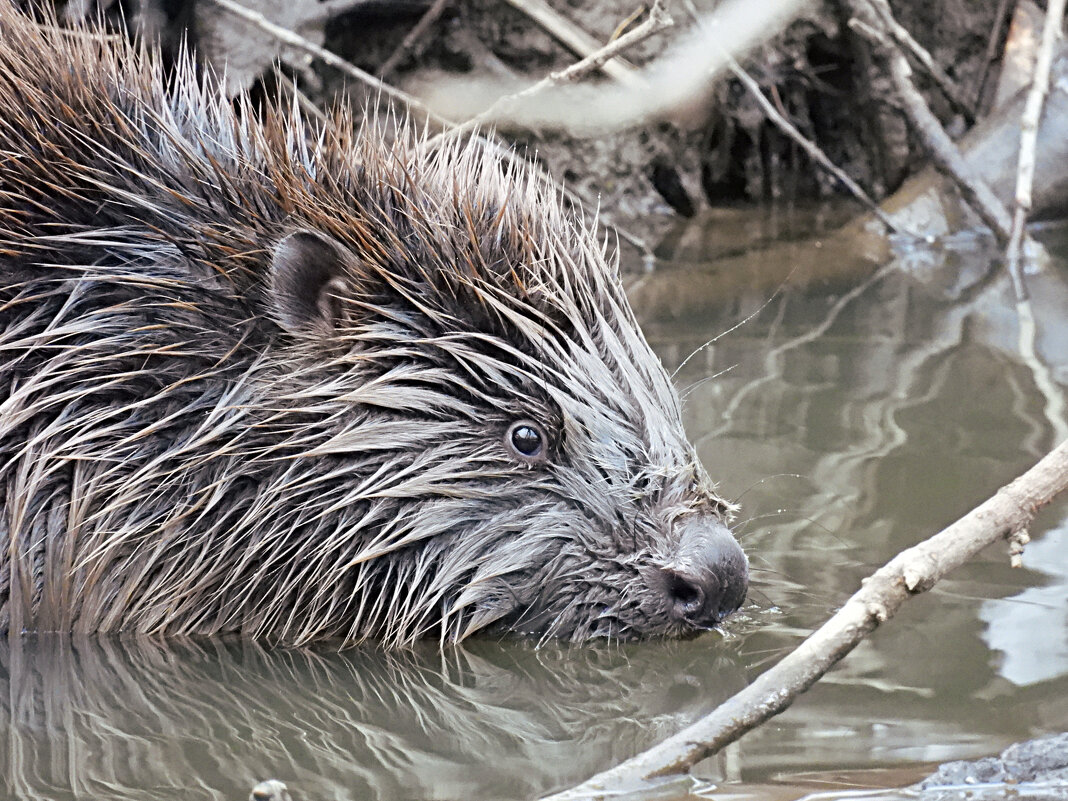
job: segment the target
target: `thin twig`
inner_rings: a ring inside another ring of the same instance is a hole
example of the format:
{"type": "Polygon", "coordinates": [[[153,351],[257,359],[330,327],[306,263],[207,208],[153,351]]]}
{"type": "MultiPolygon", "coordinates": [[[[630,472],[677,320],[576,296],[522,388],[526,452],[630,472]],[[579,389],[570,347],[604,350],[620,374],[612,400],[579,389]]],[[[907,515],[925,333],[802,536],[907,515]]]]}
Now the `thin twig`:
{"type": "Polygon", "coordinates": [[[450,0],[434,0],[434,2],[404,38],[400,44],[381,66],[378,71],[378,77],[385,80],[408,54],[413,52],[416,44],[438,19],[449,4],[450,0]]]}
{"type": "Polygon", "coordinates": [[[1044,457],[1040,462],[962,518],[929,539],[902,552],[862,583],[861,587],[830,620],[772,668],[705,717],[665,741],[579,786],[544,800],[553,801],[612,797],[614,789],[625,786],[634,789],[639,782],[680,774],[785,709],[878,626],[890,619],[907,600],[932,588],[945,575],[1000,539],[1012,539],[1019,543],[1038,510],[1068,488],[1068,440],[1044,457]]]}
{"type": "Polygon", "coordinates": [[[1006,209],[990,188],[971,168],[911,81],[912,71],[903,53],[883,32],[881,18],[869,12],[871,8],[862,0],[854,0],[849,4],[855,16],[849,21],[849,26],[873,43],[877,54],[887,65],[888,71],[904,110],[915,131],[920,135],[935,165],[955,181],[965,200],[993,232],[1001,245],[1008,241],[1011,219],[1006,209]]]}
{"type": "Polygon", "coordinates": [[[781,115],[763,93],[759,85],[733,58],[729,57],[729,68],[732,73],[748,90],[763,108],[766,115],[774,124],[801,147],[810,158],[833,176],[863,205],[877,217],[891,233],[906,233],[881,208],[851,177],[831,161],[829,157],[813,142],[806,137],[785,117],[781,115]]]}
{"type": "Polygon", "coordinates": [[[608,42],[614,41],[618,38],[639,19],[646,13],[645,5],[640,5],[628,16],[619,22],[609,37],[608,42]]]}
{"type": "Polygon", "coordinates": [[[505,108],[525,100],[550,87],[574,82],[602,66],[616,55],[673,24],[673,20],[663,7],[662,0],[655,0],[645,22],[566,68],[548,75],[537,82],[518,92],[500,98],[480,113],[459,125],[430,139],[427,143],[428,147],[436,146],[443,140],[461,135],[494,118],[505,108]]]}
{"type": "MultiPolygon", "coordinates": [[[[627,32],[615,37],[606,45],[589,53],[579,61],[560,71],[550,74],[544,81],[555,83],[573,83],[584,77],[589,73],[604,66],[620,53],[666,28],[673,26],[673,20],[663,5],[663,0],[653,0],[653,4],[649,11],[647,19],[642,24],[627,32]]],[[[641,79],[635,78],[629,82],[636,86],[641,86],[641,79]]],[[[531,87],[528,91],[532,93],[535,87],[531,87]]]]}
{"type": "Polygon", "coordinates": [[[382,81],[328,50],[285,28],[271,22],[258,12],[249,9],[231,0],[209,0],[215,5],[259,28],[285,44],[308,53],[329,65],[367,84],[382,94],[400,102],[410,111],[416,111],[435,125],[450,127],[452,123],[434,112],[417,98],[382,81]]]}
{"type": "MultiPolygon", "coordinates": [[[[727,60],[728,68],[758,102],[769,119],[782,131],[802,148],[809,157],[834,177],[863,205],[877,217],[891,233],[903,233],[900,228],[859,185],[846,173],[831,161],[829,157],[813,142],[803,135],[764,94],[758,82],[749,75],[726,49],[720,46],[710,32],[709,38],[721,51],[727,60]]],[[[691,0],[686,0],[687,10],[700,25],[700,17],[691,0]]]]}
{"type": "Polygon", "coordinates": [[[1022,277],[1021,260],[1027,217],[1031,209],[1039,122],[1049,88],[1049,80],[1055,43],[1061,34],[1065,9],[1065,0],[1049,0],[1040,48],[1037,55],[1031,87],[1021,120],[1020,147],[1013,217],[1006,255],[1006,263],[1016,291],[1017,301],[1023,301],[1027,296],[1022,277]]]}
{"type": "Polygon", "coordinates": [[[972,105],[975,115],[979,115],[986,85],[991,73],[991,67],[995,60],[1005,24],[1012,12],[1010,6],[1016,6],[1015,0],[999,0],[998,6],[995,12],[995,23],[990,33],[984,58],[984,64],[983,69],[976,83],[972,105]]]}
{"type": "MultiPolygon", "coordinates": [[[[585,57],[601,48],[601,43],[556,11],[542,0],[506,0],[509,4],[529,17],[578,56],[585,57]]],[[[598,66],[604,73],[615,80],[628,85],[634,85],[635,79],[633,68],[621,60],[607,60],[598,66]]]]}
{"type": "Polygon", "coordinates": [[[913,38],[909,31],[897,22],[893,15],[887,0],[869,0],[872,7],[879,16],[887,33],[916,60],[958,112],[963,115],[969,127],[975,123],[975,116],[972,108],[956,84],[933,58],[928,51],[913,38]]]}

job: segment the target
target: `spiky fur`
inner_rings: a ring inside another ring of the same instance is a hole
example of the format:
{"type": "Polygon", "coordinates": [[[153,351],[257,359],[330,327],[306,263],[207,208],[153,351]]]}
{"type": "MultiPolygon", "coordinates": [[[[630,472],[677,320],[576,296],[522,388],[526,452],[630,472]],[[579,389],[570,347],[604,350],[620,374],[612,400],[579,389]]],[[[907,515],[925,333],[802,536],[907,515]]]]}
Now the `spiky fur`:
{"type": "Polygon", "coordinates": [[[295,110],[258,113],[200,87],[187,63],[166,81],[155,59],[131,48],[31,24],[0,0],[0,556],[0,629],[199,634],[234,632],[288,642],[375,637],[394,645],[430,634],[452,641],[492,625],[578,640],[680,632],[648,590],[644,572],[674,559],[673,521],[685,515],[726,513],[683,433],[676,393],[637,328],[610,259],[591,231],[565,217],[551,189],[525,170],[503,166],[475,142],[428,152],[409,131],[391,139],[353,127],[345,111],[314,132],[295,110]],[[322,231],[355,254],[336,330],[286,331],[265,273],[276,242],[295,228],[322,231]],[[551,459],[527,465],[507,454],[501,436],[519,418],[538,420],[551,435],[551,459]]]}

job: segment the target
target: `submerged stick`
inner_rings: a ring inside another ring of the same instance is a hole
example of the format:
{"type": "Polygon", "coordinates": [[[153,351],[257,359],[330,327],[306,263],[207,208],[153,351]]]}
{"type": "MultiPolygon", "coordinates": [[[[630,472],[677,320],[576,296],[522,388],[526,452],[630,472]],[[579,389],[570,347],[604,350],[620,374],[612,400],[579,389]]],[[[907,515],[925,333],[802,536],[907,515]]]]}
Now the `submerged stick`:
{"type": "Polygon", "coordinates": [[[863,582],[862,588],[828,621],[785,658],[708,715],[654,747],[570,790],[551,796],[544,801],[573,801],[577,799],[606,798],[644,781],[685,773],[696,763],[712,755],[753,728],[781,712],[882,623],[892,617],[907,599],[931,589],[941,578],[999,539],[1009,539],[1017,547],[1026,540],[1026,530],[1039,509],[1068,487],[1068,441],[1064,442],[1026,472],[972,511],[931,538],[904,551],[863,582]]]}

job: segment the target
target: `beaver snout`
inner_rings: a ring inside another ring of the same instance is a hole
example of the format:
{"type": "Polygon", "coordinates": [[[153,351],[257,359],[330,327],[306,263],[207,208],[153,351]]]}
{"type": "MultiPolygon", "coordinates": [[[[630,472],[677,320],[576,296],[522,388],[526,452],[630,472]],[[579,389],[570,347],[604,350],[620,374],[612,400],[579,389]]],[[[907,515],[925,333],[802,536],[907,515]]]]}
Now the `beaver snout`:
{"type": "Polygon", "coordinates": [[[748,563],[744,552],[726,527],[716,518],[702,516],[685,519],[676,525],[680,544],[678,554],[671,564],[661,569],[661,586],[667,602],[669,617],[698,629],[710,628],[738,609],[745,600],[748,584],[748,563]]]}

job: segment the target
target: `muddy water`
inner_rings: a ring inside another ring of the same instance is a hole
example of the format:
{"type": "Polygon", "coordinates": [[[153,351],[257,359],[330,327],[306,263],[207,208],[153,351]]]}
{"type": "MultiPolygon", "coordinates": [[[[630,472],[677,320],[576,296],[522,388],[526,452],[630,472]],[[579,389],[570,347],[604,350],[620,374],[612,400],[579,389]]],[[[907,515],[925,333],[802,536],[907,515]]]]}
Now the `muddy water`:
{"type": "MultiPolygon", "coordinates": [[[[647,334],[686,391],[687,424],[709,469],[742,505],[738,529],[755,567],[751,604],[724,631],[686,642],[571,648],[477,641],[441,653],[433,645],[394,655],[374,651],[266,651],[248,642],[150,643],[108,639],[26,638],[0,648],[0,798],[244,799],[255,782],[274,776],[287,782],[297,800],[531,798],[581,780],[681,727],[737,690],[818,626],[872,571],[899,550],[938,530],[1036,460],[1066,429],[1064,402],[1068,372],[1068,241],[1049,233],[1053,266],[1030,279],[1037,334],[1022,356],[1014,300],[979,242],[964,239],[935,248],[891,247],[858,233],[819,234],[820,216],[743,213],[719,215],[664,240],[658,271],[628,279],[647,334]],[[710,346],[700,346],[745,320],[710,346]]],[[[993,753],[1013,740],[1068,728],[1068,502],[1046,509],[1033,530],[1023,569],[1011,570],[1002,547],[994,548],[908,607],[786,713],[700,767],[724,798],[790,798],[818,788],[908,783],[930,762],[993,753]]]]}

